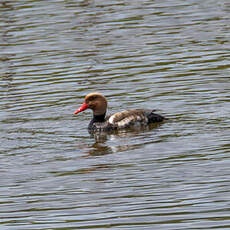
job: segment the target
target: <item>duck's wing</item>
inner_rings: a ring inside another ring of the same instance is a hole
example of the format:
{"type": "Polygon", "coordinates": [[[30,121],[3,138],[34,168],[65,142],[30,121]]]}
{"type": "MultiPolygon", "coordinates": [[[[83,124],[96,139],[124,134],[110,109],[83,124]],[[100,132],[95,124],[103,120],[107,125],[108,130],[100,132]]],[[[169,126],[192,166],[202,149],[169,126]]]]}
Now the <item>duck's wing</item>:
{"type": "Polygon", "coordinates": [[[127,110],[116,113],[112,115],[107,118],[108,123],[118,128],[124,128],[131,127],[137,125],[144,125],[148,123],[148,118],[146,115],[146,110],[138,109],[134,110],[127,110]]]}

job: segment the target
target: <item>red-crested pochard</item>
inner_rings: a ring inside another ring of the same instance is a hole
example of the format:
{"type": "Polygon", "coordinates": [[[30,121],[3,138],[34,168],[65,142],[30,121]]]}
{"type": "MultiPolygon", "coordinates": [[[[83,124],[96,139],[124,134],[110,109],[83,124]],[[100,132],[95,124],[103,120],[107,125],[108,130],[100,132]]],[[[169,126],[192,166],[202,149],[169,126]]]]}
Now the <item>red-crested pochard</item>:
{"type": "Polygon", "coordinates": [[[80,107],[80,108],[75,111],[74,114],[77,114],[87,109],[93,110],[93,118],[89,124],[88,129],[91,131],[107,131],[133,127],[138,126],[145,126],[151,123],[161,122],[165,119],[163,116],[153,113],[154,110],[141,109],[127,110],[116,113],[106,117],[107,101],[103,95],[99,93],[95,92],[88,94],[85,98],[84,103],[80,107]]]}

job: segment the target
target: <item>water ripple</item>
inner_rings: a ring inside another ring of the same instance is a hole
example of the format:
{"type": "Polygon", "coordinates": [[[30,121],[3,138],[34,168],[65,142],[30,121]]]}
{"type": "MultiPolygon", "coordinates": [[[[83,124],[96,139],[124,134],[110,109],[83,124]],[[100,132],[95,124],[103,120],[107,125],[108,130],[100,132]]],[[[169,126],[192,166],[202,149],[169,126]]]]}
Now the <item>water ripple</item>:
{"type": "Polygon", "coordinates": [[[229,109],[227,105],[229,101],[229,12],[230,6],[227,0],[211,1],[140,1],[80,1],[64,0],[44,1],[9,1],[5,0],[0,3],[0,49],[0,140],[1,179],[0,188],[0,223],[3,229],[95,229],[193,229],[230,229],[228,202],[229,193],[229,109]],[[88,120],[92,117],[90,112],[85,112],[76,117],[72,114],[82,102],[85,95],[93,91],[101,91],[108,99],[110,112],[131,108],[153,108],[170,119],[166,123],[134,132],[120,132],[115,134],[90,136],[87,131],[88,120]]]}

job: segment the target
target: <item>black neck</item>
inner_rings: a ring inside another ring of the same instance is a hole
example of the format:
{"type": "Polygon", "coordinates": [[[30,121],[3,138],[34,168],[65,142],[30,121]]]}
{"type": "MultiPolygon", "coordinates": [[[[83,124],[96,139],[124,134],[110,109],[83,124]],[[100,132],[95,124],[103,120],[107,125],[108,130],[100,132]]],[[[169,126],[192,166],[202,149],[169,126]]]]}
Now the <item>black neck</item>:
{"type": "Polygon", "coordinates": [[[95,115],[94,113],[93,118],[93,122],[104,122],[105,120],[105,113],[101,115],[95,115]]]}
{"type": "Polygon", "coordinates": [[[103,115],[93,115],[93,118],[89,124],[88,129],[90,129],[88,130],[93,129],[94,123],[97,122],[101,122],[101,123],[105,122],[105,114],[101,114],[103,115]]]}

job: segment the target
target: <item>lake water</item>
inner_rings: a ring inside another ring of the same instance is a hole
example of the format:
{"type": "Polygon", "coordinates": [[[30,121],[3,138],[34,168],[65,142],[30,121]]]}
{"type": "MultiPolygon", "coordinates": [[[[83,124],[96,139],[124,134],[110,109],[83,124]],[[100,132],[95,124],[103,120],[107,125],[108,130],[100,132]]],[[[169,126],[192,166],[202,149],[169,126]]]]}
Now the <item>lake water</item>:
{"type": "Polygon", "coordinates": [[[120,0],[89,0],[5,1],[0,2],[0,176],[0,230],[18,230],[127,229],[161,229],[165,230],[230,229],[230,108],[229,104],[230,76],[230,4],[228,0],[190,0],[186,1],[120,0]],[[132,108],[150,108],[167,117],[168,121],[146,130],[98,136],[91,136],[86,129],[93,113],[88,110],[76,116],[72,114],[83,101],[85,94],[98,90],[108,98],[110,113],[132,108]]]}

